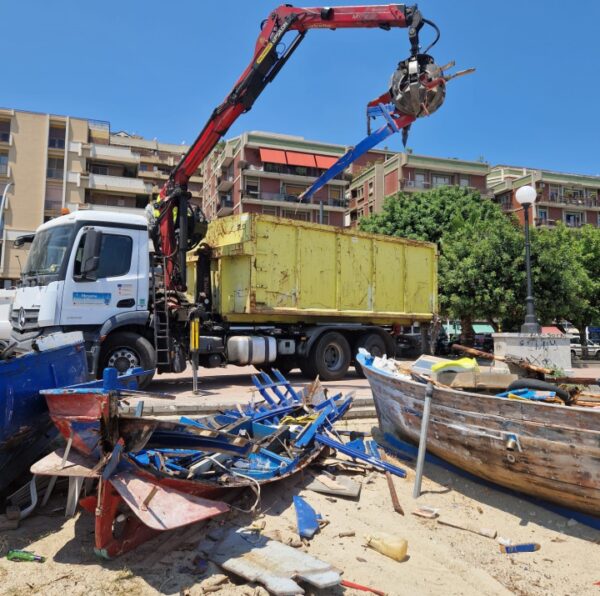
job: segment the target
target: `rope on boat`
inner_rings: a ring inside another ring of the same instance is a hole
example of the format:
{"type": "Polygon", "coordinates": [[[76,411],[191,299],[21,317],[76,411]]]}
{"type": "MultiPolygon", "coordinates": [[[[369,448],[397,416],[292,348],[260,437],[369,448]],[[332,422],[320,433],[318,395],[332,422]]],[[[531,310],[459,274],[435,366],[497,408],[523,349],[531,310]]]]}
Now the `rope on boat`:
{"type": "Polygon", "coordinates": [[[257,480],[251,477],[238,472],[235,472],[225,466],[216,460],[212,461],[232,475],[246,479],[250,481],[256,485],[256,489],[251,484],[250,486],[254,492],[256,496],[255,501],[251,508],[247,510],[242,508],[231,505],[231,508],[243,513],[254,514],[256,510],[260,503],[261,497],[261,490],[260,485],[257,480]]]}

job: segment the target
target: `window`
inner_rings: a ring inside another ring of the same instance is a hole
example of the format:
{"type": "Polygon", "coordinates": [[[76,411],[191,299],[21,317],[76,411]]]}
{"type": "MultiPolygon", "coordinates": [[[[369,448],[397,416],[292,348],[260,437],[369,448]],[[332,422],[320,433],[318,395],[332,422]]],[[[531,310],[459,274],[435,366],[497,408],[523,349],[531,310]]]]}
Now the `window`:
{"type": "Polygon", "coordinates": [[[245,194],[250,197],[255,198],[259,198],[259,182],[258,178],[246,178],[245,185],[245,194]]]}
{"type": "Polygon", "coordinates": [[[305,186],[291,185],[287,184],[284,185],[283,194],[287,196],[285,198],[292,197],[296,198],[308,188],[305,186]]]}
{"type": "MultiPolygon", "coordinates": [[[[96,272],[96,279],[123,276],[129,272],[131,264],[132,248],[132,239],[128,236],[104,233],[102,237],[99,266],[96,272]]],[[[81,271],[81,263],[86,234],[83,234],[76,252],[74,267],[74,277],[80,275],[81,271]]]]}
{"type": "Polygon", "coordinates": [[[548,214],[547,209],[543,208],[539,208],[537,209],[538,221],[539,225],[543,225],[547,224],[548,218],[548,214]]]}
{"type": "Polygon", "coordinates": [[[583,224],[583,214],[579,212],[565,212],[565,224],[569,227],[581,227],[583,224]]]}
{"type": "Polygon", "coordinates": [[[47,164],[47,178],[56,179],[63,179],[64,169],[63,171],[64,158],[59,158],[49,157],[47,164]]]}
{"type": "Polygon", "coordinates": [[[432,175],[432,187],[449,186],[451,183],[450,175],[433,174],[432,175]]]}
{"type": "Polygon", "coordinates": [[[278,214],[278,208],[276,207],[267,207],[263,206],[262,209],[262,213],[266,215],[275,216],[279,215],[278,214]]]}
{"type": "Polygon", "coordinates": [[[558,186],[550,186],[549,189],[549,197],[551,202],[560,202],[561,194],[561,188],[558,186]]]}
{"type": "Polygon", "coordinates": [[[10,140],[10,121],[0,121],[0,142],[4,142],[8,143],[10,140]]]}
{"type": "Polygon", "coordinates": [[[417,188],[425,188],[426,184],[426,177],[424,172],[415,172],[415,176],[414,185],[417,188]]]}
{"type": "Polygon", "coordinates": [[[65,136],[66,132],[65,128],[59,127],[51,126],[49,132],[48,148],[65,149],[65,136]]]}
{"type": "Polygon", "coordinates": [[[2,153],[0,153],[0,176],[4,176],[8,175],[8,154],[2,153]]]}
{"type": "Polygon", "coordinates": [[[310,211],[298,211],[294,210],[282,209],[281,217],[298,220],[305,221],[310,221],[310,211]]]}
{"type": "Polygon", "coordinates": [[[469,187],[470,185],[470,176],[468,175],[461,174],[459,177],[459,186],[462,187],[469,187]]]}
{"type": "Polygon", "coordinates": [[[68,252],[72,237],[73,227],[69,225],[52,227],[37,233],[34,238],[24,270],[24,275],[49,275],[58,273],[68,252]]]}
{"type": "Polygon", "coordinates": [[[94,164],[90,164],[89,167],[89,172],[98,175],[109,175],[109,170],[108,166],[104,165],[94,164]]]}
{"type": "Polygon", "coordinates": [[[328,195],[330,199],[332,199],[341,200],[342,196],[342,189],[339,187],[335,187],[330,185],[329,187],[328,185],[328,195]]]}

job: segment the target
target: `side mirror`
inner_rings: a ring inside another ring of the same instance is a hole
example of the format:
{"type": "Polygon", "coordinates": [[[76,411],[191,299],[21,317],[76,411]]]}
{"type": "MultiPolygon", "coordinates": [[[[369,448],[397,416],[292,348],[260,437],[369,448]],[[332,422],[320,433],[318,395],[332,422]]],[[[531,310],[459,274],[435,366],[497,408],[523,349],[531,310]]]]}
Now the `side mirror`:
{"type": "Polygon", "coordinates": [[[23,235],[16,238],[14,242],[14,246],[18,248],[19,248],[25,245],[25,244],[32,243],[34,239],[35,234],[26,234],[28,235],[23,235]]]}
{"type": "Polygon", "coordinates": [[[100,262],[100,253],[103,233],[92,228],[86,231],[86,237],[83,252],[81,266],[81,278],[84,279],[96,279],[92,274],[98,269],[100,262]]]}

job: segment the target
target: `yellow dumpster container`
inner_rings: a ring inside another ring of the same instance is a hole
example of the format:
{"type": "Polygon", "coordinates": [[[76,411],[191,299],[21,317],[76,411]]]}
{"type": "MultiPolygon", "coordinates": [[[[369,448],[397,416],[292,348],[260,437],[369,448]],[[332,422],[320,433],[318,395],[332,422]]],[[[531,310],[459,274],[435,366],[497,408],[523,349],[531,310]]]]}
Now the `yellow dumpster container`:
{"type": "MultiPolygon", "coordinates": [[[[437,250],[434,244],[359,232],[354,230],[254,214],[241,214],[217,219],[211,222],[204,242],[211,247],[211,275],[213,310],[227,321],[245,323],[283,323],[356,322],[378,324],[409,324],[414,321],[428,322],[437,310],[437,250]]],[[[196,270],[198,255],[190,253],[188,257],[188,282],[190,298],[196,298],[196,270]]]]}

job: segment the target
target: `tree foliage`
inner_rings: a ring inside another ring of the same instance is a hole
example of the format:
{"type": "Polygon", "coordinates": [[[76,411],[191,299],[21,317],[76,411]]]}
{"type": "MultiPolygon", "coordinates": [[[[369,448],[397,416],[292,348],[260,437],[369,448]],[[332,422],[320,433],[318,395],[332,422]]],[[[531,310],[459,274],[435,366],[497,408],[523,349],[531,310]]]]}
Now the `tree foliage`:
{"type": "MultiPolygon", "coordinates": [[[[382,212],[362,219],[359,224],[360,230],[438,243],[440,251],[439,268],[439,293],[441,314],[467,322],[480,319],[501,323],[505,330],[517,330],[524,319],[526,289],[523,231],[514,218],[503,213],[498,205],[469,190],[455,187],[443,187],[426,192],[396,195],[385,200],[382,212]]],[[[575,229],[559,225],[555,228],[531,229],[532,274],[536,311],[541,322],[547,324],[565,319],[572,321],[582,328],[600,319],[600,230],[591,226],[575,229]]]]}

